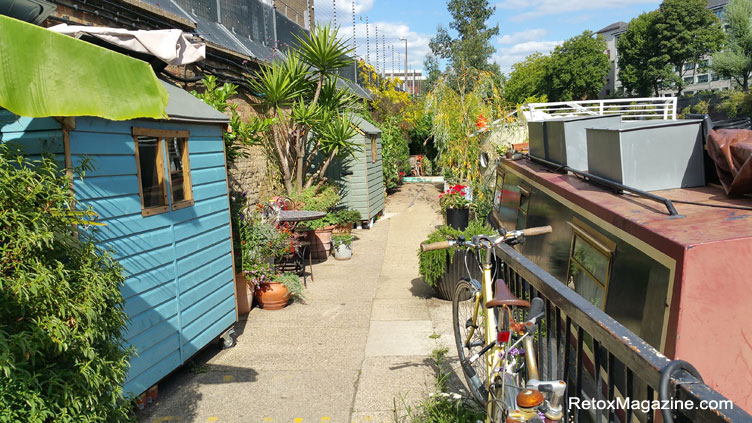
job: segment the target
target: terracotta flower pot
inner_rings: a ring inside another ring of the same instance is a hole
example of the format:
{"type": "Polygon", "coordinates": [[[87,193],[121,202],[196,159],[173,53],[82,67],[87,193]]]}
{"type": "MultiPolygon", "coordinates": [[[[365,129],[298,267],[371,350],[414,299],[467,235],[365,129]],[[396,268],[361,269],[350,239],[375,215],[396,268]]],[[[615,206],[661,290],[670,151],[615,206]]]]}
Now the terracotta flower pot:
{"type": "Polygon", "coordinates": [[[313,231],[313,237],[309,241],[311,244],[311,249],[312,259],[323,260],[327,259],[331,250],[331,245],[332,233],[334,226],[313,231]]]}
{"type": "Polygon", "coordinates": [[[285,286],[278,282],[270,282],[268,283],[263,283],[258,286],[255,292],[255,297],[256,299],[264,310],[276,310],[284,308],[290,300],[290,294],[285,286]]]}
{"type": "Polygon", "coordinates": [[[235,293],[237,300],[237,308],[238,314],[246,314],[250,312],[253,298],[253,293],[249,285],[246,277],[244,273],[240,272],[235,274],[235,293]]]}

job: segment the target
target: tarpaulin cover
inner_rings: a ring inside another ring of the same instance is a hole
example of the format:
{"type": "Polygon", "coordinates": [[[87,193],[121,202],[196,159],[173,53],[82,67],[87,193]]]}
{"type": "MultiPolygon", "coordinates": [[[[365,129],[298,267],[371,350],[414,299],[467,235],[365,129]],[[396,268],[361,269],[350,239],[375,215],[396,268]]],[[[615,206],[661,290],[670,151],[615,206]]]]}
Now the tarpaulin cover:
{"type": "Polygon", "coordinates": [[[49,30],[79,38],[86,34],[132,51],[150,54],[170,65],[184,65],[204,60],[206,55],[206,44],[201,41],[194,41],[193,36],[178,29],[148,30],[130,30],[118,28],[77,26],[77,25],[70,26],[64,23],[49,28],[49,30]]]}
{"type": "Polygon", "coordinates": [[[722,185],[728,195],[740,195],[752,193],[752,131],[736,129],[721,129],[709,131],[707,145],[708,153],[713,160],[722,185]]]}
{"type": "Polygon", "coordinates": [[[112,120],[124,120],[142,117],[155,118],[164,118],[169,95],[147,63],[62,34],[0,15],[0,106],[18,115],[32,117],[65,116],[96,116],[112,120]]]}

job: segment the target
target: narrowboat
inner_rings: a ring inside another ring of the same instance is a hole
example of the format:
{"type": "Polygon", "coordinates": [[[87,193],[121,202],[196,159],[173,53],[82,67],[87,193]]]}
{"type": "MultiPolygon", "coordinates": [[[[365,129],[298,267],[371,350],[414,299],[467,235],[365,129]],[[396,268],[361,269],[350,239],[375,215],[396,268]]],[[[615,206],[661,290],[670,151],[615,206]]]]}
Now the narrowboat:
{"type": "Polygon", "coordinates": [[[696,366],[708,384],[746,410],[752,410],[752,329],[748,323],[752,317],[752,278],[749,264],[752,260],[752,198],[746,196],[732,199],[717,185],[688,186],[657,190],[634,190],[645,195],[634,195],[625,187],[588,173],[538,159],[531,155],[521,157],[517,160],[500,158],[495,168],[494,207],[489,219],[494,226],[515,229],[551,225],[554,232],[544,236],[530,238],[517,247],[522,254],[625,326],[669,358],[686,360],[696,366]],[[600,186],[592,181],[607,182],[600,186]]]}

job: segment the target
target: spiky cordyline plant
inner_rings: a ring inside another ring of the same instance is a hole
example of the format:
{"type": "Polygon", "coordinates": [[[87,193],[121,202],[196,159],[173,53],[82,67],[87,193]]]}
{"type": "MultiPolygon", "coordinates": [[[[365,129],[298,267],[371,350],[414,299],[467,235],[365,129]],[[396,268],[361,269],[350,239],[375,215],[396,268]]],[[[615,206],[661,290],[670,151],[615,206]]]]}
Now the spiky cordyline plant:
{"type": "Polygon", "coordinates": [[[307,36],[298,39],[296,46],[288,52],[285,58],[263,67],[249,83],[255,92],[260,95],[261,104],[278,122],[272,129],[267,150],[279,167],[288,195],[315,185],[320,187],[326,180],[324,173],[335,157],[354,153],[360,146],[349,140],[357,133],[352,123],[352,115],[357,105],[357,100],[349,91],[338,87],[337,69],[353,64],[349,55],[352,51],[345,40],[337,39],[337,30],[327,26],[319,26],[307,36]]]}

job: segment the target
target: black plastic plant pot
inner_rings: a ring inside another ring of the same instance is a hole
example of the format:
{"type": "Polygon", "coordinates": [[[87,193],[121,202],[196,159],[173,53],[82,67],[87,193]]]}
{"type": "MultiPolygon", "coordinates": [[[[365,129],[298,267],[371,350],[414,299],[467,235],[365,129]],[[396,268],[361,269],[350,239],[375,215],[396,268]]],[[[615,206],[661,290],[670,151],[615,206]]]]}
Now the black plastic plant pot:
{"type": "Polygon", "coordinates": [[[446,212],[447,225],[453,228],[458,230],[463,231],[467,228],[469,221],[469,208],[455,208],[447,207],[446,212]]]}

